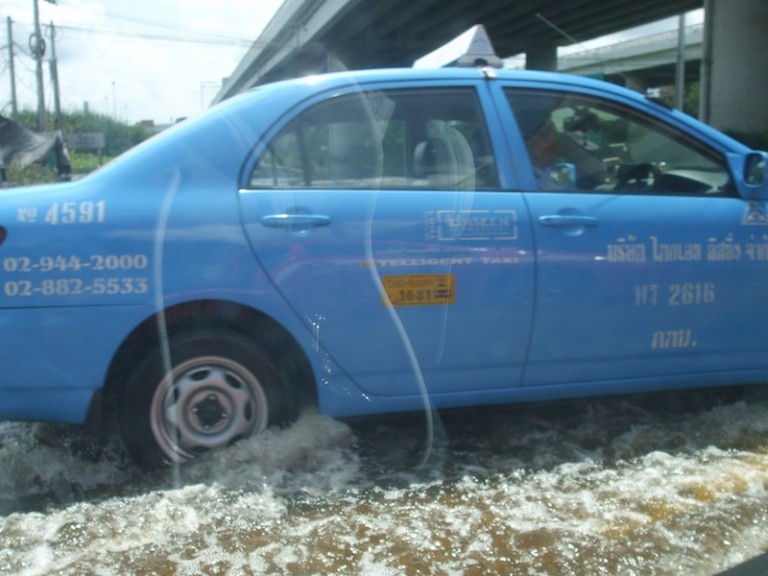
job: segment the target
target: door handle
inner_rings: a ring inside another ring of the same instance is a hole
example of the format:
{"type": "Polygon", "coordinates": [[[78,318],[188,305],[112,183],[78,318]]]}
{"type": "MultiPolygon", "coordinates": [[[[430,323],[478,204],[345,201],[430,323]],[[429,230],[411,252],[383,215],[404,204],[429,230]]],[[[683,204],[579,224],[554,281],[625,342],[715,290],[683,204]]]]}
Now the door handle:
{"type": "Polygon", "coordinates": [[[297,228],[320,227],[329,225],[331,221],[330,217],[322,215],[312,214],[297,214],[283,213],[263,216],[261,220],[264,226],[274,228],[297,228]]]}
{"type": "Polygon", "coordinates": [[[594,227],[598,225],[598,219],[594,217],[569,214],[564,215],[544,215],[539,217],[539,221],[543,226],[558,227],[572,227],[576,226],[585,227],[594,227]]]}

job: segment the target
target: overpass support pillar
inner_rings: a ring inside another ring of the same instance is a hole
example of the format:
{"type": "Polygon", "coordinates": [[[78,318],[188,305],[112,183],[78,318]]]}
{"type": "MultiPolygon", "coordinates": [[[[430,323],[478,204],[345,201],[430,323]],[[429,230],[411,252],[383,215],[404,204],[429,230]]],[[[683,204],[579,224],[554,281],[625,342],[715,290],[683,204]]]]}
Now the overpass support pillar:
{"type": "Polygon", "coordinates": [[[768,134],[768,107],[765,102],[768,91],[768,51],[765,40],[765,31],[768,24],[768,0],[705,0],[706,29],[701,94],[701,118],[717,128],[725,131],[749,134],[768,134]]]}
{"type": "Polygon", "coordinates": [[[538,43],[527,46],[526,53],[526,68],[532,70],[557,71],[557,45],[554,41],[550,43],[538,43]]]}

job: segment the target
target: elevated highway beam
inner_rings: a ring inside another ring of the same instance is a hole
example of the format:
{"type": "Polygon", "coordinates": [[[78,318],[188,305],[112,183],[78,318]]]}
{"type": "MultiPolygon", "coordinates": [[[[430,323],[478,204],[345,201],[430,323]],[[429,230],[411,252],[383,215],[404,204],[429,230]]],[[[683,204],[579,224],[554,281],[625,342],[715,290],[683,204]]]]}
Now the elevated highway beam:
{"type": "Polygon", "coordinates": [[[764,0],[550,0],[486,0],[477,4],[459,0],[391,0],[387,3],[368,0],[287,0],[223,86],[213,102],[220,101],[260,83],[330,70],[409,66],[418,58],[451,40],[476,24],[484,24],[499,55],[505,57],[527,52],[529,67],[555,69],[557,47],[569,44],[573,39],[583,41],[706,6],[707,25],[702,53],[702,117],[718,128],[734,131],[768,132],[768,109],[760,100],[766,92],[768,56],[761,30],[768,24],[768,2],[764,0]]]}
{"type": "Polygon", "coordinates": [[[555,48],[571,42],[570,37],[582,41],[702,7],[703,0],[535,0],[486,0],[482,2],[468,2],[464,0],[391,0],[387,2],[375,2],[371,0],[286,0],[222,88],[216,99],[221,100],[259,83],[325,70],[329,62],[352,69],[400,66],[410,66],[414,60],[448,42],[476,24],[484,24],[499,55],[503,57],[531,51],[535,61],[551,63],[555,48]]]}

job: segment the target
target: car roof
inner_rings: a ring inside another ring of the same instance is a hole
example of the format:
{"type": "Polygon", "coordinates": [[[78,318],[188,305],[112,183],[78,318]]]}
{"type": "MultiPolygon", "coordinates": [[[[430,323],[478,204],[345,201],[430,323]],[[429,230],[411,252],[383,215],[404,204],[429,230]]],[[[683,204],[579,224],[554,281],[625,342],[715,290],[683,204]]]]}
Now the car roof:
{"type": "Polygon", "coordinates": [[[475,81],[483,78],[522,82],[563,84],[573,87],[579,86],[624,94],[630,94],[638,98],[643,98],[640,94],[611,83],[566,73],[534,70],[502,69],[483,67],[446,67],[433,69],[417,68],[392,68],[342,71],[325,73],[279,81],[258,86],[250,90],[258,90],[267,88],[308,86],[316,89],[320,86],[332,87],[336,85],[347,85],[353,82],[369,83],[373,82],[458,81],[475,81]]]}

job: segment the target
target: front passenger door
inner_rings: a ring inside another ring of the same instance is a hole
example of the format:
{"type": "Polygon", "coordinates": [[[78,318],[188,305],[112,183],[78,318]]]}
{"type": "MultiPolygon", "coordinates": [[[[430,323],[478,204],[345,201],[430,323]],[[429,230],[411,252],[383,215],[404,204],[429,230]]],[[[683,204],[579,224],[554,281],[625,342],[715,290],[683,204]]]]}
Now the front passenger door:
{"type": "Polygon", "coordinates": [[[603,382],[607,391],[659,383],[725,384],[754,379],[768,363],[768,312],[761,287],[768,284],[768,222],[763,205],[738,197],[723,154],[680,128],[631,103],[585,94],[551,90],[509,90],[505,91],[530,154],[534,187],[526,196],[531,213],[538,261],[535,321],[525,384],[534,386],[603,382]],[[542,151],[551,165],[572,166],[574,178],[564,183],[547,176],[563,174],[537,162],[542,151]]]}

